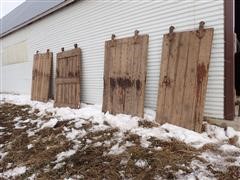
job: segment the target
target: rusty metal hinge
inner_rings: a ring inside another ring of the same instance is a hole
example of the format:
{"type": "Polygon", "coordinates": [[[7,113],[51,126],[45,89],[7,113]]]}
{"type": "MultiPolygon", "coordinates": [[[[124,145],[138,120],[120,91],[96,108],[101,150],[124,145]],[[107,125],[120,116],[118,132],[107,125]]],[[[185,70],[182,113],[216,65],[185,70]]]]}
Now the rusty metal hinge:
{"type": "Polygon", "coordinates": [[[172,41],[174,39],[175,35],[174,31],[175,27],[174,26],[170,26],[169,28],[169,32],[168,37],[169,41],[172,41]]]}
{"type": "Polygon", "coordinates": [[[115,42],[116,35],[114,34],[112,34],[111,39],[111,45],[109,46],[114,47],[116,43],[115,42]]]}
{"type": "Polygon", "coordinates": [[[137,30],[135,30],[134,35],[134,44],[137,44],[138,42],[139,31],[137,30]]]}
{"type": "Polygon", "coordinates": [[[196,33],[197,37],[200,39],[204,37],[205,33],[205,29],[204,28],[205,22],[203,21],[202,20],[199,24],[199,28],[196,33]]]}

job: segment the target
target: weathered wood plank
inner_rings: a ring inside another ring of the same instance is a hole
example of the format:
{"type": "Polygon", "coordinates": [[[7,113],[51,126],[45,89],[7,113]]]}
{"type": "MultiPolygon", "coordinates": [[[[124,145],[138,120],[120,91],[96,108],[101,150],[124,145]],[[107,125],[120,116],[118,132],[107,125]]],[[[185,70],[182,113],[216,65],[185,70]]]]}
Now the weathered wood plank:
{"type": "Polygon", "coordinates": [[[170,33],[164,36],[163,41],[163,47],[161,65],[159,86],[157,111],[156,120],[162,124],[166,122],[197,131],[201,131],[205,99],[207,86],[208,74],[213,36],[213,29],[204,29],[200,26],[199,30],[174,33],[170,33]],[[172,35],[172,38],[168,38],[172,35]]]}
{"type": "Polygon", "coordinates": [[[64,51],[57,54],[57,76],[55,81],[56,85],[56,89],[55,94],[56,99],[54,105],[58,107],[64,107],[79,108],[80,106],[80,70],[81,52],[80,48],[74,47],[76,48],[68,51],[64,51]]]}
{"type": "Polygon", "coordinates": [[[213,38],[214,29],[210,28],[212,29],[206,29],[205,34],[201,39],[201,40],[198,63],[197,68],[197,95],[196,93],[197,100],[196,107],[195,120],[194,129],[197,131],[201,131],[201,125],[203,120],[203,116],[204,106],[207,88],[208,78],[208,73],[210,61],[209,61],[211,54],[211,50],[213,38]]]}
{"type": "Polygon", "coordinates": [[[158,122],[162,123],[162,124],[166,122],[167,117],[165,117],[164,110],[165,103],[166,89],[166,83],[164,83],[167,79],[166,80],[167,76],[166,76],[168,68],[165,67],[168,67],[168,63],[170,54],[170,41],[168,35],[164,35],[163,37],[162,54],[160,70],[159,87],[158,94],[157,111],[156,118],[158,122]]]}
{"type": "Polygon", "coordinates": [[[186,75],[182,78],[184,78],[184,89],[183,100],[181,108],[182,109],[180,121],[180,125],[183,127],[190,129],[194,129],[193,127],[195,119],[194,119],[196,96],[195,91],[196,93],[196,69],[198,60],[199,50],[200,39],[196,36],[196,32],[190,32],[190,36],[189,49],[188,57],[189,61],[187,63],[186,75]]]}
{"type": "Polygon", "coordinates": [[[183,33],[180,39],[179,46],[179,58],[176,66],[175,83],[173,97],[173,101],[172,106],[173,106],[171,114],[172,114],[173,120],[177,120],[176,121],[174,124],[181,126],[185,126],[182,123],[181,117],[182,113],[182,108],[181,104],[182,104],[185,86],[185,79],[181,79],[184,77],[186,77],[187,66],[188,62],[189,59],[192,60],[191,58],[188,58],[189,49],[190,37],[190,32],[188,33],[183,33]]]}
{"type": "Polygon", "coordinates": [[[144,103],[145,82],[146,76],[146,65],[148,46],[148,35],[144,35],[140,36],[136,34],[134,37],[118,39],[118,40],[113,39],[105,42],[105,51],[104,74],[104,82],[103,105],[102,109],[104,112],[108,111],[113,114],[122,113],[140,116],[143,117],[144,103]]]}
{"type": "Polygon", "coordinates": [[[52,68],[53,58],[53,54],[50,52],[46,52],[48,53],[38,53],[34,55],[33,65],[32,78],[32,82],[31,99],[33,100],[47,102],[50,96],[50,90],[51,84],[50,84],[52,76],[51,72],[52,68]]]}

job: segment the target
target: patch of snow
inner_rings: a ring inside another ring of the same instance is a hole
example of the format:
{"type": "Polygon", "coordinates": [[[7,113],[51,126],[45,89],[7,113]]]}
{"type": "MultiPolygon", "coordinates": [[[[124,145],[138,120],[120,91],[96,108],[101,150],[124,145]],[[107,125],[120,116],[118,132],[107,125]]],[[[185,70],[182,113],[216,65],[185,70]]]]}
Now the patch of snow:
{"type": "Polygon", "coordinates": [[[154,147],[155,150],[160,151],[162,150],[162,147],[158,146],[159,147],[154,147]]]}
{"type": "Polygon", "coordinates": [[[8,153],[9,152],[4,152],[0,151],[0,160],[2,160],[8,153]]]}
{"type": "Polygon", "coordinates": [[[19,122],[15,124],[14,123],[15,129],[23,129],[27,127],[28,126],[21,126],[21,122],[20,124],[19,122]]]}
{"type": "Polygon", "coordinates": [[[153,110],[148,108],[144,108],[144,119],[149,121],[153,121],[151,122],[155,121],[156,111],[153,110]]]}
{"type": "Polygon", "coordinates": [[[66,158],[67,158],[75,154],[76,152],[77,151],[72,149],[64,152],[62,152],[56,155],[58,156],[56,156],[57,160],[55,162],[57,163],[65,159],[66,158]]]}
{"type": "MultiPolygon", "coordinates": [[[[236,165],[236,162],[227,162],[226,163],[225,158],[227,158],[222,155],[218,153],[217,154],[212,152],[203,152],[199,157],[204,159],[212,165],[213,168],[214,166],[214,170],[220,171],[224,172],[228,166],[235,165],[236,165]]],[[[238,166],[240,166],[240,162],[238,162],[238,166]]]]}
{"type": "Polygon", "coordinates": [[[70,132],[67,132],[66,136],[69,140],[73,140],[77,138],[78,137],[84,137],[82,136],[86,135],[86,131],[84,129],[82,130],[77,130],[73,128],[72,128],[70,132]]]}
{"type": "Polygon", "coordinates": [[[118,143],[113,146],[111,148],[108,154],[111,155],[118,155],[122,153],[126,150],[126,147],[124,146],[119,146],[119,143],[118,143]]]}
{"type": "Polygon", "coordinates": [[[130,159],[125,158],[121,160],[120,163],[122,165],[127,165],[127,164],[129,160],[130,159]]]}
{"type": "Polygon", "coordinates": [[[182,141],[193,146],[194,147],[199,148],[208,143],[213,143],[217,141],[215,141],[210,139],[207,135],[203,134],[200,134],[196,132],[183,128],[166,123],[162,126],[161,127],[169,131],[169,137],[174,138],[178,140],[182,141]]]}
{"type": "Polygon", "coordinates": [[[28,147],[26,148],[30,149],[34,146],[31,144],[30,144],[26,146],[28,147]]]}
{"type": "Polygon", "coordinates": [[[11,168],[13,163],[8,163],[6,168],[8,169],[11,168]]]}
{"type": "Polygon", "coordinates": [[[227,127],[226,136],[229,138],[231,138],[237,135],[238,136],[240,136],[240,133],[236,131],[231,127],[227,127]]]}
{"type": "Polygon", "coordinates": [[[67,163],[65,162],[61,162],[63,163],[58,163],[52,168],[55,169],[59,169],[63,167],[61,166],[63,166],[67,163]]]}
{"type": "Polygon", "coordinates": [[[223,144],[225,145],[221,145],[219,149],[225,152],[239,152],[240,154],[240,148],[237,147],[233,145],[227,144],[223,144]]]}
{"type": "Polygon", "coordinates": [[[101,142],[97,142],[93,144],[94,147],[98,147],[103,145],[102,144],[101,142]]]}
{"type": "Polygon", "coordinates": [[[21,117],[15,117],[13,121],[16,122],[20,121],[21,119],[21,117]]]}
{"type": "Polygon", "coordinates": [[[73,176],[68,178],[64,178],[64,180],[73,180],[84,179],[84,176],[82,175],[73,175],[73,176]]]}
{"type": "Polygon", "coordinates": [[[30,137],[35,135],[35,131],[33,131],[29,129],[30,130],[28,130],[25,132],[29,135],[27,136],[30,137]]]}
{"type": "Polygon", "coordinates": [[[1,127],[0,125],[0,130],[4,130],[5,128],[6,127],[1,127]]]}
{"type": "Polygon", "coordinates": [[[23,167],[17,167],[13,169],[8,170],[2,173],[0,173],[0,177],[5,178],[9,178],[18,176],[25,173],[27,169],[25,166],[21,166],[23,167]]]}
{"type": "Polygon", "coordinates": [[[108,113],[106,113],[105,116],[106,116],[106,120],[111,126],[115,128],[119,128],[120,130],[125,131],[133,129],[138,127],[138,123],[139,119],[138,117],[132,117],[129,115],[122,114],[118,114],[115,116],[108,113]]]}
{"type": "Polygon", "coordinates": [[[51,119],[45,123],[41,126],[41,129],[48,128],[52,128],[57,124],[58,120],[55,118],[53,118],[51,119]]]}
{"type": "Polygon", "coordinates": [[[211,125],[207,125],[206,130],[206,131],[209,137],[210,136],[212,138],[214,138],[220,141],[227,141],[228,139],[227,135],[226,137],[226,133],[224,129],[224,128],[219,127],[217,126],[211,125]]]}
{"type": "Polygon", "coordinates": [[[81,128],[84,122],[84,120],[79,120],[75,122],[74,126],[76,129],[81,128]]]}
{"type": "Polygon", "coordinates": [[[28,180],[35,180],[36,178],[36,174],[32,174],[31,176],[26,179],[28,180]]]}
{"type": "Polygon", "coordinates": [[[87,119],[85,120],[93,118],[94,116],[98,116],[104,114],[101,111],[101,106],[97,105],[87,105],[83,108],[79,109],[72,109],[68,107],[64,108],[55,108],[55,110],[56,116],[60,116],[61,118],[66,120],[67,119],[73,119],[78,118],[87,119]]]}
{"type": "Polygon", "coordinates": [[[134,145],[132,142],[128,141],[126,141],[125,145],[126,147],[130,147],[134,145]]]}
{"type": "Polygon", "coordinates": [[[177,173],[176,176],[177,174],[177,179],[190,180],[188,179],[192,180],[193,178],[193,180],[197,179],[206,180],[212,179],[210,180],[216,180],[215,176],[211,172],[207,170],[206,164],[203,164],[201,161],[197,160],[193,160],[190,165],[190,166],[193,170],[193,172],[187,175],[183,174],[183,175],[177,173]]]}
{"type": "Polygon", "coordinates": [[[143,147],[144,148],[148,148],[151,144],[147,139],[146,137],[142,137],[140,140],[142,148],[143,147]]]}
{"type": "Polygon", "coordinates": [[[135,164],[137,167],[144,168],[148,166],[148,162],[145,160],[140,159],[136,161],[135,164]]]}

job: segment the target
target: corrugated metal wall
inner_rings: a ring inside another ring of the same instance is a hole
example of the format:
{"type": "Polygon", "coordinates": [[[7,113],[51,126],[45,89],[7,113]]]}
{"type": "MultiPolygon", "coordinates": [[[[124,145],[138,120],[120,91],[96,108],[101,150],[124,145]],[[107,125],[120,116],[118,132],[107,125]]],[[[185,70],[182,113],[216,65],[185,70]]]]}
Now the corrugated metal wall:
{"type": "Polygon", "coordinates": [[[17,39],[26,39],[28,43],[28,63],[6,66],[3,67],[4,81],[3,89],[6,91],[12,91],[30,93],[31,85],[31,66],[32,57],[36,50],[44,51],[48,48],[56,54],[62,46],[68,49],[72,48],[74,43],[78,43],[82,51],[82,78],[81,95],[82,101],[90,103],[102,103],[103,77],[104,51],[104,41],[110,39],[112,33],[116,34],[117,38],[128,36],[132,36],[135,29],[140,30],[140,33],[146,33],[150,35],[149,52],[147,70],[147,80],[145,104],[146,107],[155,108],[156,106],[160,66],[162,39],[163,34],[168,32],[169,26],[174,25],[177,31],[187,30],[197,28],[200,21],[204,19],[207,27],[214,27],[215,31],[212,55],[210,67],[209,78],[206,101],[205,115],[210,117],[223,118],[224,96],[224,4],[223,0],[170,0],[140,1],[134,0],[130,1],[110,1],[84,0],[78,2],[35,23],[3,39],[3,46],[7,46],[17,39]],[[14,83],[17,78],[24,78],[23,89],[14,83]],[[18,76],[19,72],[24,72],[27,76],[18,76]]]}

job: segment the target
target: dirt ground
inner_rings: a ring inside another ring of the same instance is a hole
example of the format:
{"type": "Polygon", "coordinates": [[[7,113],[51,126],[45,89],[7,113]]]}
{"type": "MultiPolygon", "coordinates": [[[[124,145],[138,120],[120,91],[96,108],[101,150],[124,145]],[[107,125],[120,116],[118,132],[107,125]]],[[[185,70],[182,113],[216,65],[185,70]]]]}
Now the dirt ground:
{"type": "MultiPolygon", "coordinates": [[[[1,152],[8,152],[0,159],[0,173],[2,173],[19,166],[27,166],[26,172],[18,176],[12,177],[12,179],[26,179],[34,175],[34,179],[62,179],[66,178],[79,179],[174,179],[178,179],[178,173],[181,172],[181,177],[188,177],[190,174],[194,176],[194,171],[200,171],[199,169],[195,169],[190,165],[194,162],[201,164],[205,167],[205,171],[210,173],[209,179],[215,178],[218,179],[230,179],[228,180],[240,179],[240,166],[234,165],[229,165],[224,173],[216,168],[216,164],[212,164],[200,156],[205,152],[221,155],[228,162],[234,162],[240,156],[240,152],[227,154],[219,151],[215,145],[206,145],[200,149],[196,149],[182,142],[173,139],[170,141],[164,141],[153,138],[148,139],[150,146],[146,148],[141,146],[141,138],[137,135],[126,131],[120,139],[116,137],[120,129],[112,128],[106,121],[104,124],[110,127],[104,130],[90,131],[95,124],[90,121],[78,129],[86,131],[85,135],[76,139],[78,143],[69,140],[64,133],[67,127],[70,130],[73,125],[72,120],[67,120],[59,122],[52,128],[38,128],[38,119],[46,121],[55,117],[50,113],[39,116],[39,110],[33,109],[27,105],[23,106],[5,103],[0,106],[0,127],[2,127],[0,136],[1,152]],[[57,162],[57,155],[68,150],[78,146],[75,153],[61,161],[57,162]],[[130,144],[125,150],[118,154],[107,153],[117,144],[120,146],[124,144],[130,144]],[[16,126],[17,120],[20,116],[22,122],[16,126]],[[29,131],[36,130],[34,135],[29,136],[29,131]],[[57,163],[59,167],[56,167],[57,163]]],[[[142,121],[138,126],[149,127],[153,127],[158,125],[150,122],[142,121]]],[[[199,179],[196,175],[195,179],[199,179]]]]}

